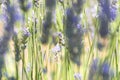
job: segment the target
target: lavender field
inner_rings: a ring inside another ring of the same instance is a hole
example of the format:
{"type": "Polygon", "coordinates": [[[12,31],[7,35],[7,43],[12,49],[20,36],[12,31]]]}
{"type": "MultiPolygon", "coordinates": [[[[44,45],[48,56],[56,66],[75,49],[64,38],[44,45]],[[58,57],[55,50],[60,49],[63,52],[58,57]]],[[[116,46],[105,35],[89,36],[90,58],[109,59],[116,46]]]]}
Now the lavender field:
{"type": "Polygon", "coordinates": [[[120,0],[0,0],[0,80],[120,80],[120,0]]]}

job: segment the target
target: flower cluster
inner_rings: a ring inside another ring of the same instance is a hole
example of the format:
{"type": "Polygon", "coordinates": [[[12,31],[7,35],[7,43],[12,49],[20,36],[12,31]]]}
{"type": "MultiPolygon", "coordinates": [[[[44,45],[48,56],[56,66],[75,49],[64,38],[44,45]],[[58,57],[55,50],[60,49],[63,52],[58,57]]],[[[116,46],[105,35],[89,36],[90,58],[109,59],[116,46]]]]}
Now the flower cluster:
{"type": "Polygon", "coordinates": [[[7,19],[5,20],[7,20],[5,24],[4,25],[4,31],[3,35],[0,39],[0,54],[4,54],[7,50],[7,46],[9,41],[11,38],[13,34],[14,29],[13,31],[14,27],[14,23],[16,22],[14,17],[14,13],[15,9],[14,6],[10,6],[9,4],[10,3],[6,4],[6,8],[5,12],[6,10],[5,14],[7,19]]]}
{"type": "MultiPolygon", "coordinates": [[[[66,37],[67,39],[67,43],[66,41],[68,49],[70,53],[70,59],[78,65],[80,65],[80,55],[82,51],[83,44],[82,41],[83,31],[82,27],[80,23],[80,17],[78,13],[74,8],[74,6],[72,7],[67,9],[66,14],[65,30],[66,37]]],[[[79,2],[80,1],[78,0],[78,1],[78,3],[75,4],[78,4],[82,2],[79,2]]]]}
{"type": "Polygon", "coordinates": [[[103,38],[107,36],[109,32],[109,23],[114,20],[115,20],[115,19],[117,15],[117,9],[115,5],[114,4],[110,4],[110,0],[99,0],[100,9],[99,12],[99,20],[100,24],[99,22],[100,27],[99,32],[101,37],[103,38]],[[113,5],[114,5],[114,6],[113,7],[113,5]]]}
{"type": "Polygon", "coordinates": [[[100,80],[98,79],[102,80],[100,79],[105,80],[110,80],[114,75],[112,71],[112,69],[110,65],[107,61],[102,62],[101,63],[99,59],[94,59],[90,67],[88,80],[96,80],[96,79],[100,80]]]}
{"type": "Polygon", "coordinates": [[[15,12],[15,7],[10,5],[10,4],[11,3],[7,2],[2,3],[5,5],[6,9],[5,10],[5,14],[4,14],[6,17],[5,21],[6,19],[7,21],[6,20],[4,26],[4,30],[3,35],[4,36],[0,37],[0,57],[3,57],[1,58],[0,59],[0,80],[2,77],[2,68],[4,65],[4,55],[7,51],[8,49],[8,45],[11,38],[13,34],[14,29],[14,25],[16,21],[15,20],[15,16],[14,18],[15,12]]]}

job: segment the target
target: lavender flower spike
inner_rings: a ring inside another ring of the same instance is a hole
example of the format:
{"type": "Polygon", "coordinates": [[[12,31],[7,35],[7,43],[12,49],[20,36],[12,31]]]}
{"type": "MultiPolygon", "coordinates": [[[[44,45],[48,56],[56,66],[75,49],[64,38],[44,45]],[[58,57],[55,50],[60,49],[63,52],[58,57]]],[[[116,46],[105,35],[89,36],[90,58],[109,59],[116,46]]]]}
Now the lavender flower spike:
{"type": "Polygon", "coordinates": [[[100,60],[97,59],[93,60],[93,61],[90,67],[88,80],[97,80],[95,79],[102,80],[112,80],[112,79],[114,75],[114,74],[108,62],[104,61],[105,62],[100,62],[100,60]]]}
{"type": "Polygon", "coordinates": [[[73,9],[72,8],[68,8],[66,14],[66,22],[65,26],[66,24],[65,31],[67,39],[67,44],[68,50],[70,53],[70,59],[75,63],[78,65],[80,65],[80,57],[82,50],[82,45],[83,47],[82,41],[82,37],[83,33],[82,30],[83,30],[81,26],[81,24],[79,24],[80,19],[78,15],[75,15],[75,13],[73,9]]]}
{"type": "Polygon", "coordinates": [[[108,0],[100,0],[98,1],[100,5],[99,15],[98,19],[99,17],[99,25],[100,27],[99,32],[101,37],[104,38],[108,35],[108,30],[110,29],[108,29],[110,18],[110,1],[108,0]]]}
{"type": "Polygon", "coordinates": [[[109,28],[108,25],[109,27],[109,22],[107,17],[106,14],[102,13],[100,13],[99,16],[99,27],[100,25],[99,32],[101,37],[103,38],[107,37],[107,36],[109,32],[109,28]]]}
{"type": "Polygon", "coordinates": [[[111,19],[110,18],[110,0],[99,0],[100,8],[101,6],[101,10],[105,15],[106,13],[107,18],[111,19]]]}
{"type": "Polygon", "coordinates": [[[4,54],[5,54],[8,48],[8,45],[9,41],[11,38],[13,34],[14,25],[15,21],[14,14],[14,8],[12,5],[11,7],[9,3],[5,5],[7,6],[5,7],[7,7],[5,11],[6,11],[5,14],[6,16],[7,14],[7,20],[5,25],[4,23],[5,27],[4,25],[4,31],[3,35],[0,39],[0,57],[3,57],[3,58],[0,58],[0,64],[1,62],[0,67],[0,80],[2,76],[2,68],[4,65],[4,54]]]}
{"type": "Polygon", "coordinates": [[[46,10],[47,8],[46,13],[45,21],[43,23],[42,34],[41,38],[41,42],[44,44],[48,42],[50,30],[54,21],[53,18],[54,20],[55,14],[56,0],[48,0],[44,1],[46,2],[46,10]]]}
{"type": "Polygon", "coordinates": [[[104,38],[108,35],[109,31],[109,23],[114,20],[115,20],[115,19],[117,15],[117,9],[115,5],[116,1],[113,1],[113,4],[110,4],[110,0],[100,0],[98,1],[100,5],[99,16],[100,27],[99,32],[101,37],[104,38]]]}
{"type": "Polygon", "coordinates": [[[100,72],[102,76],[103,80],[110,80],[111,75],[110,74],[110,65],[106,62],[104,62],[101,66],[100,71],[102,72],[100,72]]]}
{"type": "Polygon", "coordinates": [[[14,7],[9,5],[10,4],[6,5],[7,7],[7,11],[6,9],[7,13],[6,11],[7,14],[5,14],[9,16],[9,19],[7,16],[7,20],[8,20],[4,27],[5,30],[3,34],[3,37],[1,37],[0,42],[0,54],[4,54],[6,52],[8,43],[13,34],[14,25],[15,21],[14,14],[14,7]]]}

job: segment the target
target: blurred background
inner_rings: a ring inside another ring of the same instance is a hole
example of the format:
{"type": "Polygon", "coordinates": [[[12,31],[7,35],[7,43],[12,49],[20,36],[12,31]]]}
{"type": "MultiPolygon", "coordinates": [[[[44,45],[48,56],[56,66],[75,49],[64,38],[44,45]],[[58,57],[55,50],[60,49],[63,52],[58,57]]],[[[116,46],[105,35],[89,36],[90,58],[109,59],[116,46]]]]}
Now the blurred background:
{"type": "Polygon", "coordinates": [[[120,0],[0,0],[0,80],[119,80],[120,76],[120,61],[119,57],[120,57],[120,0]]]}

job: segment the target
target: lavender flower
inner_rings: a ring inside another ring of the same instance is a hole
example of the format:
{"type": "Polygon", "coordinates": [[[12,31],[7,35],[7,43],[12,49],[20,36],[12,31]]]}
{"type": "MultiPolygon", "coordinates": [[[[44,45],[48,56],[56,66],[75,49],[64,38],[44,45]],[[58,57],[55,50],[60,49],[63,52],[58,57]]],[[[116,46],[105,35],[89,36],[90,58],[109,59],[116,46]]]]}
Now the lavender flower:
{"type": "Polygon", "coordinates": [[[79,23],[80,21],[80,16],[79,18],[80,13],[82,10],[83,0],[77,0],[77,2],[72,5],[72,7],[67,9],[66,16],[65,31],[67,39],[67,46],[70,53],[70,59],[78,65],[80,65],[80,56],[82,52],[83,43],[82,42],[83,30],[81,26],[83,26],[79,23]]]}
{"type": "Polygon", "coordinates": [[[110,1],[108,0],[99,0],[99,2],[101,9],[104,14],[106,14],[107,18],[111,19],[110,18],[110,1]]]}
{"type": "Polygon", "coordinates": [[[99,59],[98,60],[97,58],[93,60],[90,66],[89,74],[88,79],[89,80],[94,80],[94,76],[97,74],[98,75],[97,73],[99,68],[98,66],[99,62],[98,63],[99,59]]]}
{"type": "Polygon", "coordinates": [[[100,24],[99,22],[100,27],[99,32],[101,37],[103,38],[107,36],[108,34],[108,29],[110,17],[110,10],[109,6],[110,8],[110,4],[109,0],[99,0],[99,2],[101,10],[99,12],[99,20],[100,24]]]}
{"type": "Polygon", "coordinates": [[[1,62],[0,67],[0,80],[2,76],[2,74],[1,76],[2,72],[2,67],[4,66],[4,57],[3,56],[6,52],[8,48],[8,45],[9,41],[11,38],[13,34],[14,24],[15,23],[14,12],[15,11],[14,8],[15,10],[14,6],[10,6],[10,5],[9,1],[7,4],[5,3],[6,4],[5,7],[6,5],[5,15],[7,15],[6,19],[7,18],[6,24],[4,24],[4,31],[3,35],[0,39],[0,56],[3,57],[3,58],[0,58],[0,64],[1,62]]]}
{"type": "Polygon", "coordinates": [[[78,15],[75,15],[75,13],[72,8],[68,8],[66,14],[66,19],[65,28],[65,32],[67,39],[67,46],[70,53],[70,57],[72,61],[76,63],[78,65],[80,65],[80,56],[83,44],[82,43],[82,36],[83,34],[81,25],[79,23],[80,19],[78,15]]]}
{"type": "Polygon", "coordinates": [[[101,10],[99,10],[99,17],[100,27],[99,32],[101,37],[104,38],[108,35],[109,31],[109,25],[110,21],[116,20],[115,19],[117,14],[116,11],[117,13],[117,8],[116,7],[111,5],[109,0],[99,0],[99,2],[101,10]]]}
{"type": "Polygon", "coordinates": [[[23,27],[22,30],[22,35],[24,39],[28,38],[31,34],[30,34],[29,30],[25,27],[23,27]]]}
{"type": "Polygon", "coordinates": [[[117,14],[117,10],[116,5],[117,1],[115,0],[112,1],[112,3],[111,5],[109,0],[99,0],[100,6],[102,10],[102,12],[106,14],[108,19],[110,20],[108,21],[112,21],[115,20],[117,14]]]}
{"type": "Polygon", "coordinates": [[[14,32],[13,38],[15,51],[15,60],[18,62],[21,58],[20,54],[21,50],[20,49],[20,45],[18,37],[18,33],[16,32],[14,32]]]}
{"type": "Polygon", "coordinates": [[[105,80],[111,80],[113,76],[111,67],[110,67],[109,63],[104,61],[105,62],[100,62],[100,60],[99,59],[95,59],[95,61],[94,59],[90,67],[89,74],[88,80],[89,79],[90,80],[94,80],[99,79],[102,80],[100,79],[105,80]]]}
{"type": "Polygon", "coordinates": [[[109,22],[109,21],[106,15],[107,14],[101,13],[99,15],[99,27],[100,25],[99,32],[101,37],[104,38],[108,35],[109,29],[108,30],[109,22]]]}
{"type": "Polygon", "coordinates": [[[55,12],[56,0],[46,0],[46,9],[47,7],[46,13],[45,22],[44,20],[42,31],[41,42],[44,44],[48,42],[49,35],[50,31],[50,27],[51,28],[54,21],[53,18],[54,20],[55,14],[54,16],[55,12]]]}
{"type": "Polygon", "coordinates": [[[21,44],[21,48],[23,49],[27,48],[26,47],[27,40],[28,38],[31,34],[27,28],[25,27],[23,27],[22,30],[22,35],[21,44]]]}
{"type": "Polygon", "coordinates": [[[46,16],[46,20],[43,24],[42,34],[41,41],[43,44],[48,42],[49,34],[49,29],[51,28],[52,24],[51,19],[52,21],[52,13],[50,12],[46,13],[49,15],[46,16]]]}
{"type": "Polygon", "coordinates": [[[103,80],[110,80],[110,65],[108,63],[104,62],[101,66],[101,69],[100,69],[102,77],[103,77],[103,80]]]}
{"type": "Polygon", "coordinates": [[[32,2],[28,2],[28,4],[26,6],[26,10],[29,10],[32,6],[32,2]]]}
{"type": "Polygon", "coordinates": [[[14,15],[15,21],[19,21],[22,22],[23,18],[23,17],[19,8],[16,8],[15,10],[15,14],[14,15]]]}
{"type": "Polygon", "coordinates": [[[117,7],[114,5],[113,4],[110,8],[110,15],[111,21],[114,21],[116,19],[117,13],[117,7]]]}
{"type": "Polygon", "coordinates": [[[14,24],[15,23],[14,12],[14,7],[9,5],[10,4],[6,5],[7,7],[6,14],[7,12],[6,16],[7,14],[10,18],[7,17],[7,21],[8,20],[5,25],[4,27],[5,31],[3,34],[3,36],[0,40],[0,54],[4,54],[6,52],[8,43],[11,37],[12,37],[14,24]]]}

